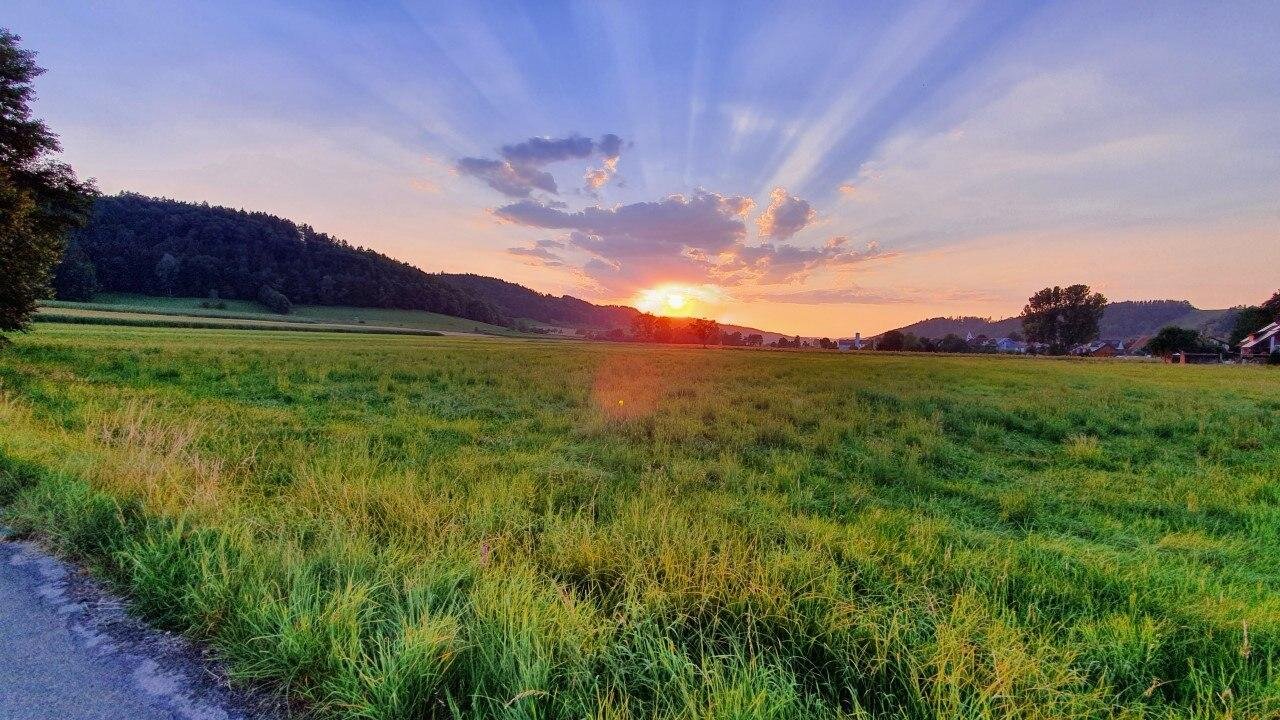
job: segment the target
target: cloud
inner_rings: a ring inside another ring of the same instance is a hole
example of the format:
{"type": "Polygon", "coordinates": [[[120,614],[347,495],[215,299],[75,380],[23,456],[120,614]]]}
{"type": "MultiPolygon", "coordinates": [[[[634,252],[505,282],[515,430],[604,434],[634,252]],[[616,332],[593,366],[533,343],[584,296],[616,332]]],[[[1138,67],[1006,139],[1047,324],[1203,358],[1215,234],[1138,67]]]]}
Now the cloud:
{"type": "Polygon", "coordinates": [[[874,291],[856,287],[803,290],[799,291],[759,293],[742,296],[745,300],[795,304],[895,304],[916,302],[915,298],[891,291],[874,291]]]}
{"type": "Polygon", "coordinates": [[[502,146],[499,151],[500,159],[473,157],[461,157],[453,167],[459,175],[473,177],[484,181],[489,187],[510,198],[528,198],[536,189],[555,196],[560,191],[553,176],[543,168],[549,165],[574,159],[587,159],[598,152],[603,158],[602,168],[589,170],[586,176],[587,188],[593,190],[605,185],[616,172],[622,146],[621,137],[611,133],[603,136],[597,141],[577,135],[560,138],[534,137],[522,142],[502,146]]]}
{"type": "Polygon", "coordinates": [[[848,266],[893,256],[873,241],[860,248],[853,248],[846,237],[833,237],[823,247],[807,248],[785,243],[746,244],[747,230],[746,221],[755,205],[749,197],[724,195],[701,189],[689,195],[676,194],[657,201],[607,207],[592,206],[572,213],[528,199],[493,210],[495,216],[505,222],[544,230],[568,230],[567,245],[592,256],[582,267],[583,274],[602,287],[623,293],[656,282],[714,283],[732,285],[791,282],[802,278],[818,268],[848,266]]]}
{"type": "Polygon", "coordinates": [[[509,254],[517,256],[532,262],[532,264],[553,267],[559,267],[566,264],[563,259],[552,251],[540,241],[532,247],[512,247],[507,250],[509,254]]]}
{"type": "Polygon", "coordinates": [[[515,166],[538,167],[570,159],[585,159],[593,153],[595,145],[591,139],[575,135],[557,139],[539,137],[531,138],[521,143],[505,145],[500,149],[503,159],[515,166]]]}
{"type": "Polygon", "coordinates": [[[552,174],[529,167],[512,165],[509,161],[469,157],[464,157],[457,162],[455,169],[461,175],[474,177],[482,180],[493,189],[509,197],[517,198],[529,197],[533,190],[541,190],[553,194],[559,192],[552,174]]]}
{"type": "Polygon", "coordinates": [[[588,169],[584,177],[585,189],[592,194],[608,183],[616,173],[621,152],[622,144],[621,138],[615,134],[610,133],[601,137],[597,145],[599,152],[603,158],[602,166],[597,169],[588,169]]]}
{"type": "Polygon", "coordinates": [[[622,139],[616,134],[609,133],[601,137],[597,144],[598,149],[601,155],[606,159],[620,157],[622,146],[622,139]]]}
{"type": "Polygon", "coordinates": [[[894,258],[897,254],[883,251],[876,241],[867,242],[862,249],[851,248],[847,237],[832,237],[820,248],[804,248],[789,244],[769,243],[739,249],[732,260],[722,268],[726,280],[734,282],[780,283],[800,280],[819,267],[852,266],[872,260],[894,258]]]}
{"type": "Polygon", "coordinates": [[[586,190],[591,191],[597,190],[607,184],[616,172],[619,158],[616,156],[607,158],[606,157],[600,169],[589,169],[584,176],[586,190]]]}
{"type": "Polygon", "coordinates": [[[757,220],[760,237],[776,240],[787,240],[812,223],[817,219],[817,213],[808,202],[791,195],[784,188],[778,187],[771,192],[771,202],[757,220]]]}
{"type": "Polygon", "coordinates": [[[423,178],[411,178],[409,185],[414,189],[422,192],[434,194],[440,192],[440,186],[435,182],[431,180],[423,178]]]}
{"type": "Polygon", "coordinates": [[[847,196],[853,196],[859,192],[858,187],[852,183],[847,182],[839,185],[837,189],[840,194],[847,196]]]}
{"type": "Polygon", "coordinates": [[[530,199],[498,208],[493,213],[500,219],[524,226],[579,231],[570,239],[579,246],[605,256],[625,256],[637,253],[647,254],[655,249],[678,250],[687,248],[705,254],[715,254],[729,250],[746,237],[745,217],[755,205],[751,199],[743,196],[727,196],[699,189],[690,195],[675,194],[658,201],[637,203],[609,208],[593,206],[574,212],[552,208],[530,199]]]}
{"type": "Polygon", "coordinates": [[[940,291],[936,289],[923,290],[917,289],[870,289],[854,285],[854,286],[791,291],[762,292],[739,295],[741,300],[810,305],[829,304],[850,304],[883,305],[931,303],[942,301],[984,301],[992,299],[990,295],[983,292],[963,290],[940,291]]]}

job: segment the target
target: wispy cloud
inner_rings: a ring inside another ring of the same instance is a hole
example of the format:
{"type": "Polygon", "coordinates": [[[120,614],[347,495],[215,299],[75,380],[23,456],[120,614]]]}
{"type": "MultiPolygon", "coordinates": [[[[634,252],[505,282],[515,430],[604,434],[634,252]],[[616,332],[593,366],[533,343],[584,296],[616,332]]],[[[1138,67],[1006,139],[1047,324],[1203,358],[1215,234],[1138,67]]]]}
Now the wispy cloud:
{"type": "Polygon", "coordinates": [[[889,305],[935,303],[941,301],[983,301],[991,299],[988,294],[976,291],[956,290],[885,288],[874,289],[857,286],[840,287],[787,291],[770,291],[740,294],[742,300],[792,304],[817,305],[831,304],[872,305],[889,305]]]}
{"type": "Polygon", "coordinates": [[[552,267],[559,267],[565,265],[564,260],[548,248],[557,245],[544,245],[541,241],[533,246],[529,247],[520,246],[508,248],[507,253],[521,258],[536,265],[552,267]]]}

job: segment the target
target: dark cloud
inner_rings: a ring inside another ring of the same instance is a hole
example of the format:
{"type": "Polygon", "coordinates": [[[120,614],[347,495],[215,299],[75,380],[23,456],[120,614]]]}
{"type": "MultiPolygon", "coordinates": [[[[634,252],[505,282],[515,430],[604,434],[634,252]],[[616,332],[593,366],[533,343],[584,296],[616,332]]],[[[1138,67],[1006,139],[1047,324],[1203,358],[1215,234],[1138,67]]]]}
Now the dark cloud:
{"type": "Polygon", "coordinates": [[[501,147],[501,155],[507,162],[517,166],[540,167],[565,160],[586,158],[592,155],[596,144],[589,138],[574,135],[569,137],[556,139],[535,137],[520,143],[507,145],[501,147]]]}
{"type": "Polygon", "coordinates": [[[615,158],[620,156],[622,147],[622,140],[618,135],[610,133],[602,136],[598,142],[598,148],[601,155],[606,158],[615,158]]]}
{"type": "Polygon", "coordinates": [[[586,176],[586,189],[592,192],[607,183],[616,172],[623,141],[616,134],[606,134],[597,141],[577,135],[561,138],[534,137],[519,143],[504,145],[499,151],[500,159],[469,157],[460,158],[454,166],[458,174],[482,180],[493,189],[510,198],[528,198],[535,189],[554,195],[560,192],[553,176],[542,168],[563,161],[588,158],[598,153],[604,160],[600,169],[588,169],[586,176]]]}
{"type": "Polygon", "coordinates": [[[481,158],[463,157],[457,162],[455,169],[459,174],[474,177],[482,180],[496,191],[513,198],[528,197],[534,189],[554,194],[558,192],[554,178],[549,173],[529,167],[516,166],[506,161],[481,158]]]}
{"type": "Polygon", "coordinates": [[[580,235],[571,235],[571,242],[606,257],[648,254],[657,251],[681,251],[687,248],[707,253],[718,253],[732,249],[746,237],[745,217],[755,204],[749,197],[725,196],[702,190],[689,195],[672,195],[662,200],[605,208],[592,206],[576,212],[568,212],[528,200],[501,207],[494,211],[499,218],[526,226],[577,231],[580,235]]]}
{"type": "Polygon", "coordinates": [[[760,237],[773,240],[786,240],[817,220],[817,213],[808,202],[791,195],[782,187],[772,190],[770,203],[757,220],[760,237]]]}

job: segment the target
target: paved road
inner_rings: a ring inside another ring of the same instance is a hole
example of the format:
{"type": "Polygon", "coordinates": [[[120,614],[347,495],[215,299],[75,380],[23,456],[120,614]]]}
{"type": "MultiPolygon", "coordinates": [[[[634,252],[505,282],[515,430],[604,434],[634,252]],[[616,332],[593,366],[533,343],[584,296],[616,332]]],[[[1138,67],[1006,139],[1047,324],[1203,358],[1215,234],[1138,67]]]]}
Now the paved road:
{"type": "Polygon", "coordinates": [[[215,665],[184,639],[151,630],[125,613],[120,602],[71,567],[47,555],[32,543],[0,541],[0,718],[7,720],[248,720],[278,716],[262,698],[251,698],[228,690],[215,665]]]}

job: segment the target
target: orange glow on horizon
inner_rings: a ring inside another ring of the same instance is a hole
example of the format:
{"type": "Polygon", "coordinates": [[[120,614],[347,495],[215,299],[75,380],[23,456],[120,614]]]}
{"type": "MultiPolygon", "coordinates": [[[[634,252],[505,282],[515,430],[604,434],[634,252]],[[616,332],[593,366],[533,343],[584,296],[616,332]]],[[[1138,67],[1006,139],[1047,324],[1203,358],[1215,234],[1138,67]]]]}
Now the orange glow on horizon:
{"type": "Polygon", "coordinates": [[[721,293],[718,288],[708,285],[696,286],[673,283],[667,283],[639,291],[631,302],[633,306],[644,312],[673,317],[707,317],[721,301],[721,293]]]}

